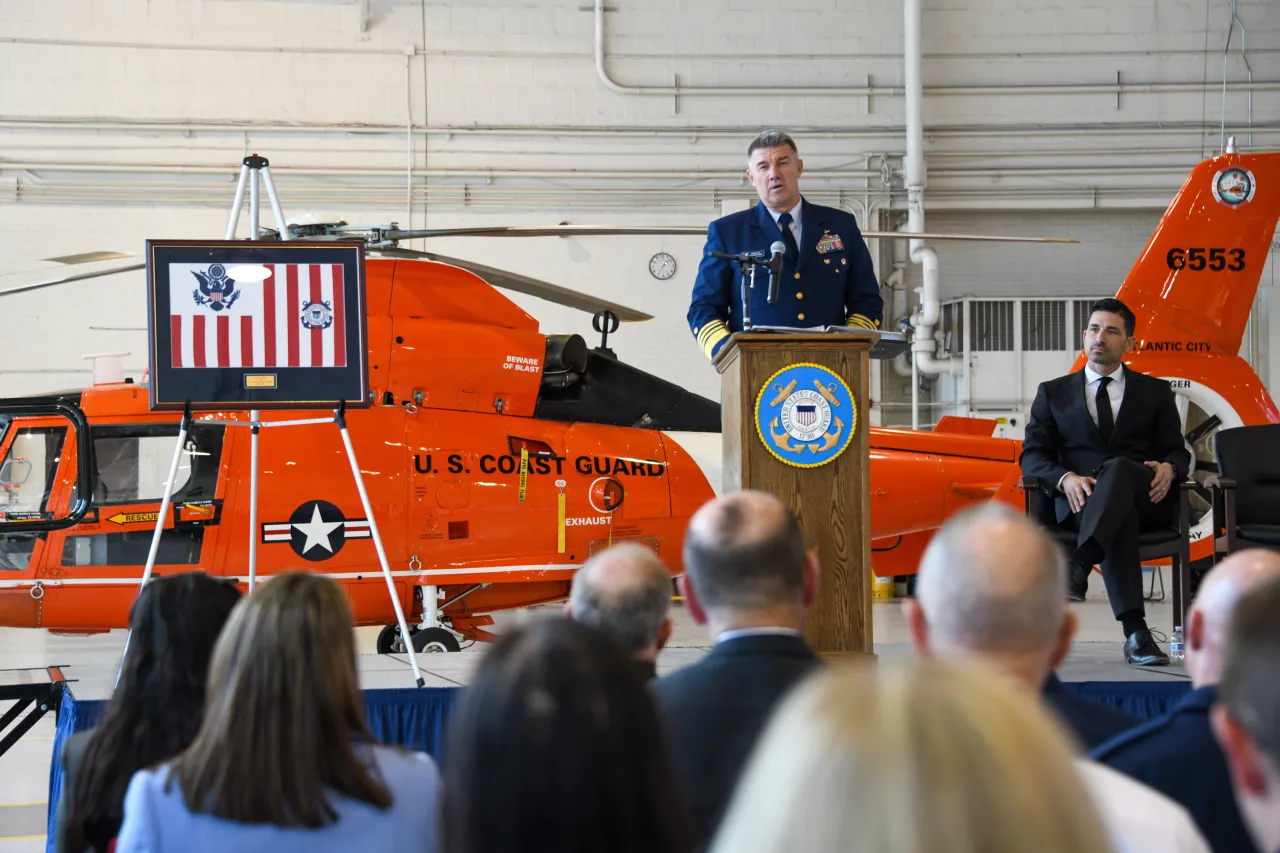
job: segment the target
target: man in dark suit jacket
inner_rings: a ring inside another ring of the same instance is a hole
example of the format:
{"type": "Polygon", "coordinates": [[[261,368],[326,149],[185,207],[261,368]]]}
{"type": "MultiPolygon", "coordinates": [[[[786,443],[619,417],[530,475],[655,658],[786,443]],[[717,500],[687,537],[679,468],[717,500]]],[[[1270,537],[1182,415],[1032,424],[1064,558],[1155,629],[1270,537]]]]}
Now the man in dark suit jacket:
{"type": "Polygon", "coordinates": [[[1213,569],[1203,581],[1188,620],[1186,666],[1194,688],[1169,714],[1143,725],[1097,748],[1092,757],[1179,801],[1190,812],[1215,853],[1256,853],[1237,806],[1224,754],[1214,738],[1209,711],[1216,699],[1228,626],[1238,601],[1257,587],[1280,578],[1280,554],[1259,550],[1238,552],[1213,569]]]}
{"type": "Polygon", "coordinates": [[[767,301],[768,272],[762,268],[756,272],[756,285],[749,295],[751,324],[795,327],[846,326],[872,330],[880,328],[883,305],[869,252],[851,212],[813,204],[802,198],[798,182],[804,168],[792,138],[779,131],[765,131],[749,145],[747,176],[760,196],[760,203],[745,211],[730,214],[710,223],[687,318],[699,346],[709,358],[714,357],[732,333],[744,330],[740,278],[737,262],[710,256],[712,251],[736,255],[752,253],[767,261],[773,244],[780,241],[785,247],[776,304],[767,301]]]}
{"type": "Polygon", "coordinates": [[[1142,666],[1169,664],[1168,658],[1157,646],[1145,622],[1139,554],[1140,528],[1170,524],[1176,505],[1176,483],[1188,474],[1190,458],[1184,443],[1173,393],[1166,381],[1125,368],[1121,359],[1134,345],[1135,315],[1117,298],[1096,301],[1083,336],[1087,362],[1083,370],[1040,384],[1027,426],[1020,461],[1023,473],[1038,480],[1041,489],[1053,498],[1051,516],[1040,520],[1077,530],[1077,549],[1072,553],[1068,597],[1083,601],[1092,565],[1100,562],[1112,609],[1126,636],[1124,651],[1127,662],[1142,666]]]}
{"type": "Polygon", "coordinates": [[[936,533],[922,557],[917,576],[915,598],[906,601],[906,615],[914,647],[920,656],[947,658],[984,665],[1005,675],[1041,700],[1088,748],[1142,720],[1081,696],[1067,693],[1053,673],[1069,653],[1077,626],[1076,615],[1069,610],[1061,594],[1067,569],[1060,549],[1044,530],[1002,503],[993,502],[954,516],[936,533]]]}
{"type": "Polygon", "coordinates": [[[800,636],[804,613],[817,591],[817,559],[806,551],[799,525],[789,511],[772,495],[743,490],[705,504],[690,520],[684,547],[685,576],[679,580],[688,612],[700,624],[705,624],[716,645],[704,659],[655,682],[654,694],[664,720],[678,784],[691,815],[698,849],[709,843],[728,805],[739,776],[773,708],[785,694],[820,662],[800,636]]]}

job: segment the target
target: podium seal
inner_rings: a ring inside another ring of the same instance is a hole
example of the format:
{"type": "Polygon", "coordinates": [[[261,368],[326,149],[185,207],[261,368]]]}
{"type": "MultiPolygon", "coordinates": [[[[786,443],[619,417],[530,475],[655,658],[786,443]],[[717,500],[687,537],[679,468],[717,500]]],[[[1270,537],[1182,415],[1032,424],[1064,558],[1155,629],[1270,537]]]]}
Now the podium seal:
{"type": "Polygon", "coordinates": [[[758,394],[754,411],[756,429],[761,441],[773,456],[786,464],[803,468],[819,467],[833,461],[848,447],[857,423],[856,403],[850,390],[842,378],[832,370],[818,364],[800,363],[779,370],[768,379],[758,394]]]}

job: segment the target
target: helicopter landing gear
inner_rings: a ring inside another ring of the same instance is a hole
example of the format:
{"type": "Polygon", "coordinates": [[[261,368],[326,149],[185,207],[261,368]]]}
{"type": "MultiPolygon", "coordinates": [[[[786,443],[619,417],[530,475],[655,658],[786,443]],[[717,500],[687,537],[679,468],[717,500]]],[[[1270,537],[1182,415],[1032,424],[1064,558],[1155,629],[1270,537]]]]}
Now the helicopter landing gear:
{"type": "MultiPolygon", "coordinates": [[[[410,628],[410,640],[415,652],[439,653],[460,651],[460,643],[456,636],[445,628],[433,627],[422,629],[415,626],[410,628]]],[[[377,638],[376,649],[378,654],[403,654],[406,650],[397,625],[388,625],[383,628],[377,638]]]]}

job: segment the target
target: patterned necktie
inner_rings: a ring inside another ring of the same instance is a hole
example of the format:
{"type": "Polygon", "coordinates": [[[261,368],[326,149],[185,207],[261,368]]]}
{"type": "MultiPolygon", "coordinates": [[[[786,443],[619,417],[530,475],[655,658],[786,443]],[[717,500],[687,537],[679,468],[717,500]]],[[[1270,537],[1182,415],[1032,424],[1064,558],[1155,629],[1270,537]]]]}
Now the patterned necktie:
{"type": "Polygon", "coordinates": [[[1114,417],[1107,387],[1112,382],[1112,377],[1103,376],[1099,380],[1099,385],[1096,396],[1097,424],[1104,442],[1109,444],[1114,427],[1114,417]]]}
{"type": "Polygon", "coordinates": [[[798,262],[798,249],[795,237],[791,227],[793,219],[790,213],[784,213],[780,215],[777,223],[782,235],[783,240],[787,248],[787,256],[794,261],[798,262]]]}

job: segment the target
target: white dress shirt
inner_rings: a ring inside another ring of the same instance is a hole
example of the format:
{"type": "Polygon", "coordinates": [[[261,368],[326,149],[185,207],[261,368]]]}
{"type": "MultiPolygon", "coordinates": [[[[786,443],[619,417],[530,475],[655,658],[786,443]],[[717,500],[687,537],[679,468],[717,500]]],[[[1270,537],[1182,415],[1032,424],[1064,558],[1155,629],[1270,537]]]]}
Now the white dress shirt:
{"type": "Polygon", "coordinates": [[[1109,767],[1081,757],[1075,762],[1078,770],[1117,853],[1209,853],[1210,848],[1188,811],[1180,804],[1161,793],[1109,767]]]}
{"type": "MultiPolygon", "coordinates": [[[[1084,369],[1085,379],[1085,399],[1087,410],[1094,424],[1098,426],[1097,401],[1097,393],[1101,386],[1100,379],[1103,377],[1087,364],[1084,369]]],[[[1122,365],[1110,375],[1111,381],[1107,388],[1111,407],[1113,428],[1119,413],[1123,397],[1125,385],[1125,369],[1122,365]]],[[[1058,482],[1057,487],[1058,491],[1062,491],[1062,483],[1068,475],[1064,474],[1058,482]]]]}
{"type": "Polygon", "coordinates": [[[717,644],[742,637],[757,636],[788,636],[802,639],[802,632],[797,630],[778,626],[780,627],[762,627],[731,630],[722,632],[715,637],[714,643],[717,644]]]}
{"type": "MultiPolygon", "coordinates": [[[[1084,369],[1086,382],[1085,387],[1085,397],[1087,409],[1094,424],[1098,424],[1097,404],[1096,400],[1102,376],[1086,364],[1084,369]]],[[[1113,426],[1117,419],[1124,393],[1125,385],[1125,368],[1121,366],[1110,375],[1111,381],[1107,389],[1111,406],[1113,426]]]]}
{"type": "Polygon", "coordinates": [[[789,211],[778,212],[766,206],[776,226],[783,212],[790,212],[792,219],[790,227],[797,246],[801,245],[800,240],[802,231],[801,224],[801,212],[803,204],[803,198],[789,211]]]}

